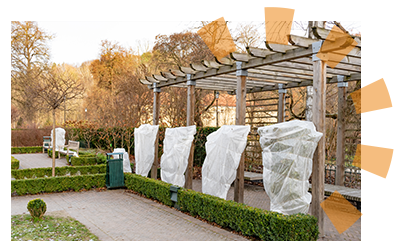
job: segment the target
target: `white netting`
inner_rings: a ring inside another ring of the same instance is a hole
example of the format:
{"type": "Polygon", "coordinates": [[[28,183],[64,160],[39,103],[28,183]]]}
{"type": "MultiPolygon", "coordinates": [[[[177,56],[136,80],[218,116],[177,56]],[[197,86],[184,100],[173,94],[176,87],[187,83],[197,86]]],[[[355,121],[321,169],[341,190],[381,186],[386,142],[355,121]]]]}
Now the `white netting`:
{"type": "Polygon", "coordinates": [[[147,177],[152,166],[154,161],[155,149],[155,142],[157,134],[159,129],[159,125],[142,124],[139,128],[135,128],[134,132],[135,144],[135,173],[147,177]]]}
{"type": "Polygon", "coordinates": [[[260,144],[262,149],[263,167],[263,177],[264,187],[270,199],[270,210],[286,214],[307,213],[311,199],[311,195],[308,191],[309,185],[308,181],[312,171],[312,163],[313,155],[319,141],[323,134],[316,131],[314,124],[311,122],[296,120],[258,128],[258,133],[260,136],[260,144]]]}
{"type": "MultiPolygon", "coordinates": [[[[131,173],[132,171],[130,165],[129,156],[127,152],[126,152],[124,148],[115,148],[113,152],[114,153],[123,153],[123,172],[126,172],[131,173]]],[[[114,160],[120,156],[113,155],[114,160]]]]}
{"type": "MultiPolygon", "coordinates": [[[[62,128],[55,128],[55,135],[56,143],[55,145],[56,151],[64,150],[63,149],[65,145],[65,130],[62,128]]],[[[53,145],[53,130],[51,130],[51,145],[53,145]]]]}
{"type": "Polygon", "coordinates": [[[206,157],[202,169],[202,192],[208,194],[216,196],[225,199],[232,183],[236,177],[236,172],[243,152],[246,146],[248,134],[250,130],[250,126],[232,125],[224,125],[216,131],[207,136],[207,141],[205,145],[206,149],[206,157]]]}
{"type": "Polygon", "coordinates": [[[163,144],[163,154],[160,161],[161,171],[161,180],[178,186],[183,187],[185,182],[185,178],[184,174],[188,164],[188,160],[192,143],[196,132],[196,127],[194,124],[193,126],[173,128],[167,128],[165,132],[165,136],[163,144]]]}

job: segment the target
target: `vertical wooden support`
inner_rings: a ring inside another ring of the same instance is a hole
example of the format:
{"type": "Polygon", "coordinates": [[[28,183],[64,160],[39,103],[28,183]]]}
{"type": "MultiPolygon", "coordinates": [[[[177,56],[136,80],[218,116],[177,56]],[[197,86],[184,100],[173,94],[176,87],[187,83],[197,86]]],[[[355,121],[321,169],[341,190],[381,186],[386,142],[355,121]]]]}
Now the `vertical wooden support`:
{"type": "MultiPolygon", "coordinates": [[[[236,125],[245,125],[246,107],[246,81],[248,73],[247,70],[243,70],[241,61],[236,63],[237,69],[236,74],[237,78],[236,99],[236,125]]],[[[237,171],[236,178],[234,184],[234,201],[240,203],[244,203],[244,172],[245,154],[243,151],[241,158],[237,171]]]]}
{"type": "MultiPolygon", "coordinates": [[[[161,89],[157,87],[156,88],[156,83],[153,83],[153,110],[153,125],[158,125],[159,123],[160,103],[160,95],[161,89]]],[[[151,170],[151,178],[156,179],[157,179],[157,170],[159,163],[158,155],[159,143],[159,133],[157,133],[155,143],[154,161],[151,170]]]]}
{"type": "MultiPolygon", "coordinates": [[[[194,121],[195,99],[195,86],[196,84],[194,80],[191,80],[191,74],[188,74],[187,77],[187,126],[195,125],[194,121]]],[[[190,189],[192,189],[193,171],[194,149],[194,142],[192,142],[187,168],[185,172],[185,188],[190,189]]]]}
{"type": "Polygon", "coordinates": [[[324,236],[324,215],[322,207],[320,205],[324,198],[324,183],[325,175],[324,177],[325,159],[325,125],[326,103],[326,62],[319,59],[316,55],[320,48],[322,42],[316,42],[312,44],[313,50],[313,101],[313,121],[317,131],[323,133],[323,135],[319,142],[314,154],[312,172],[312,195],[311,212],[318,220],[318,225],[321,238],[324,236]]]}
{"type": "Polygon", "coordinates": [[[278,93],[279,93],[278,110],[278,123],[284,122],[285,120],[285,101],[286,89],[283,88],[283,84],[278,84],[279,88],[278,93]]]}
{"type": "Polygon", "coordinates": [[[345,157],[345,113],[344,113],[346,106],[346,89],[348,86],[348,82],[343,82],[344,76],[338,76],[338,107],[337,130],[337,139],[336,162],[336,168],[335,185],[344,186],[344,174],[345,168],[344,170],[345,161],[344,163],[345,157]]]}

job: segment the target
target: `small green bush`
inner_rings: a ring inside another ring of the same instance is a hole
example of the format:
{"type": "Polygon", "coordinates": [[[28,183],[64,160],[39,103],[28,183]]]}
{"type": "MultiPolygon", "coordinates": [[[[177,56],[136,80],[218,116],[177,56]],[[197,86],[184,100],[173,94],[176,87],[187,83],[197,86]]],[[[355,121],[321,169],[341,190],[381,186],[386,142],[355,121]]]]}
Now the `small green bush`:
{"type": "MultiPolygon", "coordinates": [[[[77,175],[78,173],[82,175],[91,174],[95,174],[106,173],[106,164],[98,164],[100,165],[78,166],[73,166],[55,167],[55,176],[64,176],[68,174],[73,175],[77,175]]],[[[35,178],[41,178],[46,176],[50,177],[52,174],[52,168],[51,167],[47,168],[38,168],[24,169],[12,170],[11,173],[12,177],[16,179],[21,179],[28,178],[26,179],[35,178]]]]}
{"type": "Polygon", "coordinates": [[[42,153],[43,147],[41,146],[35,146],[33,147],[12,147],[11,150],[11,154],[16,154],[33,153],[42,153]]]}
{"type": "Polygon", "coordinates": [[[11,180],[11,194],[23,195],[32,194],[46,193],[67,191],[71,190],[78,191],[82,189],[88,190],[92,188],[105,187],[105,174],[94,174],[90,175],[86,175],[68,176],[57,177],[41,178],[31,179],[11,180]]]}
{"type": "Polygon", "coordinates": [[[15,159],[12,155],[11,157],[11,167],[12,171],[14,169],[19,169],[19,164],[20,164],[19,160],[15,159]]]}
{"type": "Polygon", "coordinates": [[[125,173],[125,185],[128,189],[133,190],[137,192],[146,196],[146,197],[155,199],[169,206],[173,206],[173,202],[170,199],[170,193],[169,189],[171,184],[167,183],[157,180],[144,177],[140,175],[129,173],[125,173]]]}
{"type": "Polygon", "coordinates": [[[30,201],[29,201],[27,205],[27,208],[33,220],[41,220],[47,209],[46,204],[42,199],[35,199],[30,201]]]}

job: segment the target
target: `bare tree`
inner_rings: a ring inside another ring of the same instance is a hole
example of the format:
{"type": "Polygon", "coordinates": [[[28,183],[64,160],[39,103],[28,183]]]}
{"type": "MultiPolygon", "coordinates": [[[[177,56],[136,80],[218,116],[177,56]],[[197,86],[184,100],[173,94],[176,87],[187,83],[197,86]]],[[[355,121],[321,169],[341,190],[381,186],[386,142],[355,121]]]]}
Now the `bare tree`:
{"type": "Polygon", "coordinates": [[[74,99],[79,98],[83,95],[84,88],[82,83],[76,73],[66,69],[65,65],[58,66],[54,65],[53,67],[46,71],[42,72],[39,79],[35,85],[30,86],[30,90],[38,96],[40,101],[40,107],[48,111],[52,111],[53,119],[53,144],[52,155],[53,159],[52,164],[52,176],[55,177],[55,146],[56,142],[55,131],[55,115],[56,109],[60,108],[65,99],[66,101],[74,99]]]}

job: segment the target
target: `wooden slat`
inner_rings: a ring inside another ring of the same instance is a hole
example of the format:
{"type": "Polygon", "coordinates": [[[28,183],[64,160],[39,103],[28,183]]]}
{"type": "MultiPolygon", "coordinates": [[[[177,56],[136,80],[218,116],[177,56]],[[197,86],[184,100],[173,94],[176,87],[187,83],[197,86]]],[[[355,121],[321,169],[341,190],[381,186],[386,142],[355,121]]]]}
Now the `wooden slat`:
{"type": "Polygon", "coordinates": [[[143,84],[147,85],[151,85],[153,84],[146,79],[139,79],[139,81],[143,84]]]}
{"type": "Polygon", "coordinates": [[[188,67],[180,66],[179,68],[182,73],[187,74],[192,74],[192,75],[198,72],[194,70],[193,69],[188,67]]]}
{"type": "Polygon", "coordinates": [[[288,45],[279,44],[276,44],[265,42],[265,47],[266,45],[267,49],[273,52],[285,53],[290,50],[293,50],[299,47],[296,46],[288,45]]]}
{"type": "Polygon", "coordinates": [[[175,76],[169,72],[161,72],[161,75],[166,78],[171,79],[176,79],[176,76],[175,76]]]}
{"type": "Polygon", "coordinates": [[[246,53],[241,53],[234,52],[230,53],[231,58],[237,61],[248,62],[251,58],[251,56],[250,55],[246,53]]]}
{"type": "Polygon", "coordinates": [[[290,34],[292,35],[289,35],[289,43],[291,43],[291,44],[299,47],[308,48],[313,43],[318,41],[317,39],[313,39],[305,37],[294,35],[290,34]]]}
{"type": "Polygon", "coordinates": [[[202,63],[205,67],[209,68],[213,68],[217,69],[222,66],[222,65],[212,60],[208,61],[210,60],[203,60],[202,63]]]}
{"type": "Polygon", "coordinates": [[[248,54],[254,57],[257,57],[264,58],[268,55],[270,55],[276,53],[269,50],[260,48],[251,47],[247,47],[246,49],[248,54]]]}
{"type": "MultiPolygon", "coordinates": [[[[173,75],[182,77],[186,77],[186,74],[182,72],[179,70],[174,69],[170,69],[170,71],[173,75]]],[[[185,78],[183,82],[186,82],[186,78],[185,78]]]]}
{"type": "Polygon", "coordinates": [[[152,83],[159,83],[159,80],[156,79],[151,76],[146,76],[146,78],[145,76],[146,80],[152,83]]]}
{"type": "Polygon", "coordinates": [[[207,67],[206,67],[202,64],[197,63],[194,63],[190,64],[190,66],[193,70],[197,72],[200,71],[204,72],[207,71],[207,67]]]}
{"type": "Polygon", "coordinates": [[[222,65],[228,65],[230,66],[235,64],[235,61],[232,59],[227,57],[223,57],[225,58],[221,58],[219,61],[216,57],[215,60],[216,62],[222,65]]]}
{"type": "Polygon", "coordinates": [[[153,74],[153,76],[152,74],[153,78],[159,81],[166,81],[169,80],[161,75],[159,75],[153,74]]]}

